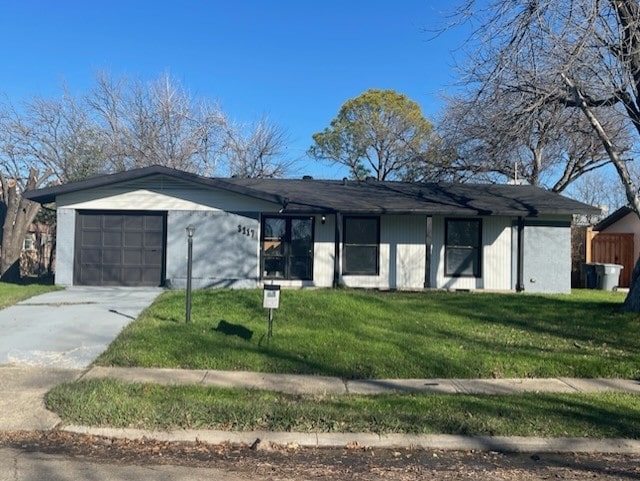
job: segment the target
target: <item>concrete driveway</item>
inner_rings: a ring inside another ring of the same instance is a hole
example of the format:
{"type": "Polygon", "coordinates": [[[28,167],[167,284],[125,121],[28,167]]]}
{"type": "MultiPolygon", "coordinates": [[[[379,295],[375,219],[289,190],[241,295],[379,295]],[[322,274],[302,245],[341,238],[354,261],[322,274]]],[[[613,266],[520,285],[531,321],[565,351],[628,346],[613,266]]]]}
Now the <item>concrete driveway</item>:
{"type": "Polygon", "coordinates": [[[6,309],[0,310],[0,365],[53,367],[60,368],[83,368],[90,364],[108,345],[124,327],[139,315],[163,290],[158,288],[89,287],[72,287],[65,290],[48,293],[30,298],[6,309]]]}

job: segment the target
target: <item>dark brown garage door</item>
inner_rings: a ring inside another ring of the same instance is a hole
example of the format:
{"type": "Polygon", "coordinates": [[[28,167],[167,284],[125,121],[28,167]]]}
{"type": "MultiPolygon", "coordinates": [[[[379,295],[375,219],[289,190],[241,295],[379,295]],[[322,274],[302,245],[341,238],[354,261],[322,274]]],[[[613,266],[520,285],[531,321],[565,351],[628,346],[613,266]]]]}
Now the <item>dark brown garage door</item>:
{"type": "Polygon", "coordinates": [[[106,212],[84,211],[78,213],[76,220],[76,239],[74,277],[74,284],[81,285],[161,286],[163,276],[166,215],[161,212],[106,212]]]}

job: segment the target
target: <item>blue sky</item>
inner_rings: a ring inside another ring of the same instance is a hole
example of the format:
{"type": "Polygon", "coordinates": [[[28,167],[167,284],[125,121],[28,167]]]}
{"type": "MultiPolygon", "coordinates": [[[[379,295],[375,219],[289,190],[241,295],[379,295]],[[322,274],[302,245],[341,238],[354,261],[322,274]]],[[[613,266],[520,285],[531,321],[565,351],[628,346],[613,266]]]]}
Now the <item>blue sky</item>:
{"type": "MultiPolygon", "coordinates": [[[[311,135],[327,126],[344,102],[370,88],[393,89],[405,94],[420,104],[427,118],[434,118],[441,104],[441,95],[456,82],[452,55],[464,40],[464,32],[455,29],[433,40],[427,30],[441,26],[452,3],[444,0],[352,0],[313,2],[282,0],[184,1],[28,1],[0,0],[0,91],[15,102],[37,95],[48,97],[60,95],[60,85],[64,82],[76,93],[91,87],[96,71],[105,70],[116,76],[152,79],[169,72],[195,95],[216,100],[235,120],[248,122],[265,115],[288,131],[290,157],[301,158],[312,142],[311,135]]],[[[341,177],[343,171],[303,160],[294,175],[309,173],[321,177],[341,177]]]]}

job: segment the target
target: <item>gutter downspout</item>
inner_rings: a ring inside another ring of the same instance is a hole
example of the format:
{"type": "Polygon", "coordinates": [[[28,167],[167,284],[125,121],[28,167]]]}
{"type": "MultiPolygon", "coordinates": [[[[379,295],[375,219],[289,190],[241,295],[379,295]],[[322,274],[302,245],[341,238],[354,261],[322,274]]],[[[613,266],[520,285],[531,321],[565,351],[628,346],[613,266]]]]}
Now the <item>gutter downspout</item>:
{"type": "Polygon", "coordinates": [[[525,290],[524,283],[524,274],[523,270],[524,264],[524,231],[525,223],[523,217],[518,217],[517,228],[517,271],[516,292],[522,292],[525,290]]]}
{"type": "Polygon", "coordinates": [[[337,287],[340,286],[340,247],[342,240],[342,215],[337,210],[335,213],[335,226],[334,261],[333,287],[337,287]]]}

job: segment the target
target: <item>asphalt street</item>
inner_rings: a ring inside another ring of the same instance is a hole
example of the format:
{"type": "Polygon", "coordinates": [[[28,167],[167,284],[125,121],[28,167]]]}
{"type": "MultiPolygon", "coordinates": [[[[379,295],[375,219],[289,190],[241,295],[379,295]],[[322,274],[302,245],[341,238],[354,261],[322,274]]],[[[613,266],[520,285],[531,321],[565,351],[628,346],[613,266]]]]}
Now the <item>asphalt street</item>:
{"type": "Polygon", "coordinates": [[[150,480],[159,481],[210,481],[214,480],[237,481],[245,481],[252,478],[243,477],[215,468],[205,468],[163,465],[125,465],[118,463],[104,463],[65,456],[23,451],[5,448],[0,450],[0,481],[121,481],[127,481],[131,480],[144,481],[150,480]]]}

